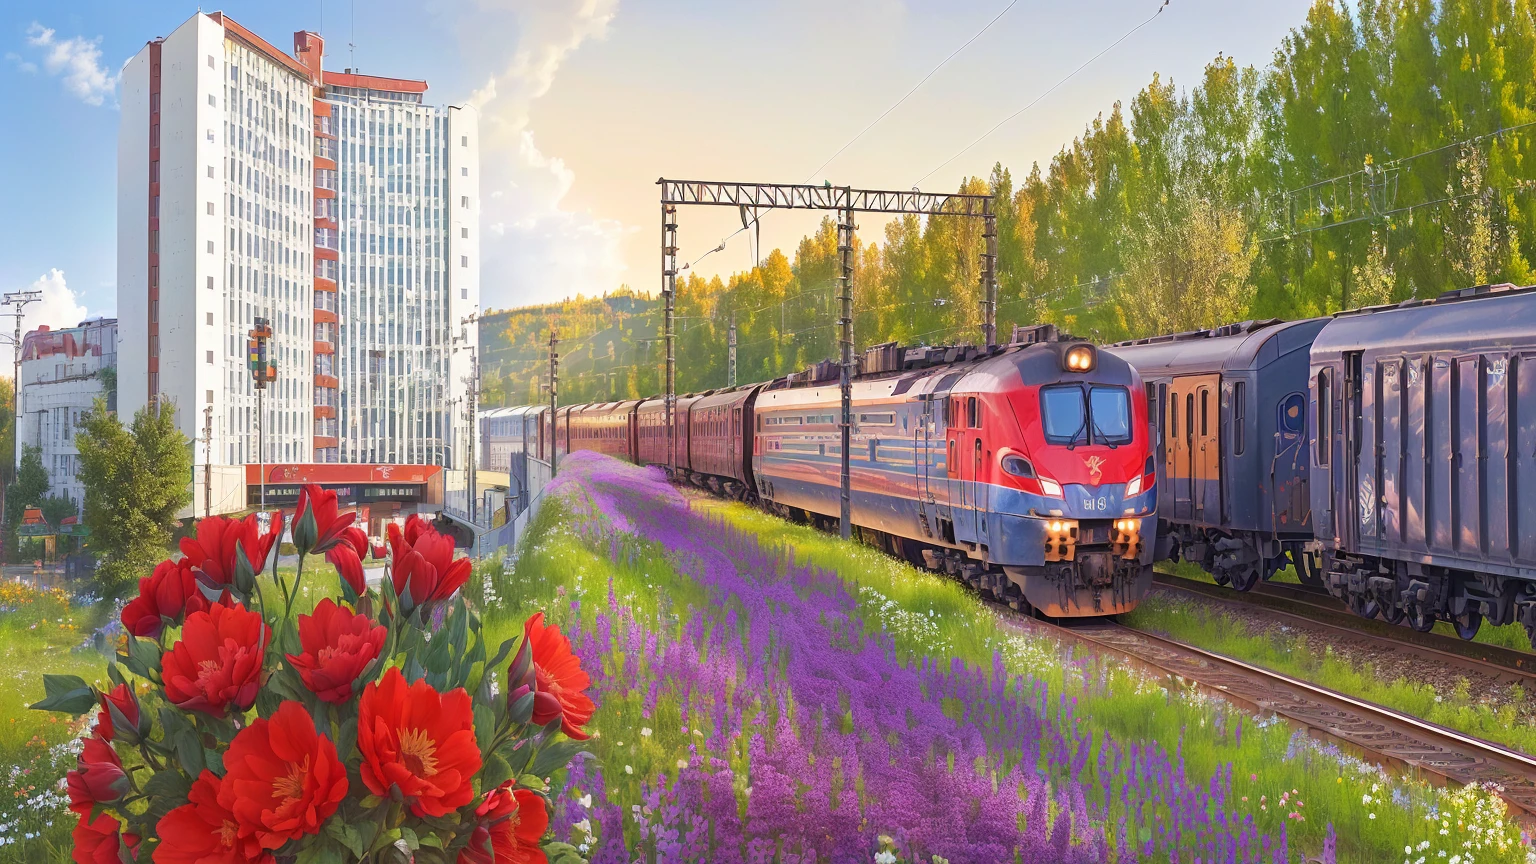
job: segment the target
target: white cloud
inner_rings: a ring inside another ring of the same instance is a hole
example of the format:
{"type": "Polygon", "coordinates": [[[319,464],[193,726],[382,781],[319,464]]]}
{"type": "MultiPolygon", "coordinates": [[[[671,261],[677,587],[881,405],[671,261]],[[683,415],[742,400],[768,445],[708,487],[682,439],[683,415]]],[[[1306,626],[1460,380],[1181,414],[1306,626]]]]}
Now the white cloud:
{"type": "Polygon", "coordinates": [[[517,19],[519,38],[512,58],[470,100],[479,111],[484,200],[485,264],[482,270],[482,292],[487,306],[521,305],[585,293],[589,296],[617,288],[624,276],[623,236],[636,228],[565,205],[565,200],[577,177],[561,157],[541,151],[529,122],[533,103],[548,93],[563,62],[583,43],[604,38],[617,10],[618,0],[481,0],[482,13],[510,13],[517,19]]]}
{"type": "Polygon", "coordinates": [[[40,301],[27,304],[23,309],[23,333],[45,324],[54,329],[76,326],[88,316],[87,308],[80,304],[74,291],[67,286],[63,271],[53,268],[28,286],[26,290],[41,292],[40,301]]]}
{"type": "MultiPolygon", "coordinates": [[[[43,67],[49,75],[62,78],[64,89],[87,104],[100,107],[115,91],[119,76],[108,72],[101,62],[100,38],[89,40],[78,36],[60,40],[55,31],[34,21],[27,31],[27,43],[41,51],[43,67]]],[[[21,65],[24,71],[35,71],[37,65],[24,61],[21,65]]]]}
{"type": "Polygon", "coordinates": [[[21,56],[12,51],[7,51],[4,56],[6,61],[15,65],[20,71],[31,74],[37,72],[38,68],[36,64],[32,62],[24,60],[21,56]]]}

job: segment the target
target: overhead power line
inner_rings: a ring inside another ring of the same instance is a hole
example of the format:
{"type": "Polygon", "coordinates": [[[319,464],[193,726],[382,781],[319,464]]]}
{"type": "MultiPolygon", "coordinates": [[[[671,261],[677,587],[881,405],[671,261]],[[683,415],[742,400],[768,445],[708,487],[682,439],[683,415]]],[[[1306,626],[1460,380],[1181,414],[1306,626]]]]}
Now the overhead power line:
{"type": "Polygon", "coordinates": [[[916,188],[929,177],[974,147],[1002,127],[1033,107],[1090,65],[1156,19],[1169,4],[1170,0],[1164,0],[1154,13],[1095,54],[1021,108],[1004,118],[981,135],[918,179],[911,185],[916,188]]]}
{"type": "Polygon", "coordinates": [[[927,82],[930,78],[990,29],[999,20],[1020,1],[1012,0],[983,27],[953,51],[925,75],[903,95],[851,138],[809,175],[804,182],[809,183],[837,158],[864,135],[902,104],[927,82]]]}

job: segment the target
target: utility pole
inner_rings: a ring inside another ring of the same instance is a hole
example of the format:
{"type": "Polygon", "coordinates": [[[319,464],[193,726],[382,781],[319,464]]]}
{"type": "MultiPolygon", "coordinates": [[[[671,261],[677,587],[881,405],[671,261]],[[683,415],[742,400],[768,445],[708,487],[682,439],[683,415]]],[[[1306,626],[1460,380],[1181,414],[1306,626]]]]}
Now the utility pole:
{"type": "Polygon", "coordinates": [[[255,317],[253,329],[249,331],[248,350],[248,364],[252,374],[257,397],[257,440],[259,480],[260,487],[259,509],[265,512],[265,488],[264,395],[269,383],[275,380],[275,364],[268,360],[268,342],[273,336],[272,320],[264,317],[255,317]]]}
{"type": "Polygon", "coordinates": [[[997,294],[998,290],[997,275],[998,244],[996,224],[996,217],[992,212],[990,198],[985,204],[983,212],[983,230],[985,249],[982,256],[983,324],[984,347],[989,349],[997,345],[996,326],[997,294]]]}
{"type": "Polygon", "coordinates": [[[731,315],[728,336],[728,386],[734,388],[737,383],[737,331],[733,311],[731,315]]]}
{"type": "Polygon", "coordinates": [[[838,246],[840,258],[840,316],[838,320],[841,352],[840,386],[841,408],[840,439],[840,536],[844,541],[851,538],[851,485],[850,462],[852,415],[851,397],[854,374],[853,294],[854,267],[853,252],[855,231],[854,210],[850,209],[839,209],[838,234],[838,246]]]}
{"type": "Polygon", "coordinates": [[[669,474],[676,472],[676,431],[674,419],[674,411],[676,398],[675,387],[674,326],[678,242],[676,206],[669,204],[662,204],[662,267],[663,275],[662,292],[664,300],[665,379],[664,412],[667,429],[668,461],[669,474]]]}
{"type": "Polygon", "coordinates": [[[550,416],[550,457],[551,479],[555,476],[557,465],[557,440],[558,424],[556,415],[558,408],[558,379],[559,355],[557,350],[558,338],[556,329],[551,326],[549,342],[549,382],[550,416]]]}
{"type": "Polygon", "coordinates": [[[209,404],[204,408],[205,420],[204,434],[205,446],[205,469],[204,473],[205,511],[205,519],[211,515],[211,446],[213,405],[209,404]]]}
{"type": "Polygon", "coordinates": [[[467,324],[478,322],[480,315],[478,311],[461,319],[461,333],[456,341],[466,341],[470,356],[470,373],[467,379],[466,407],[467,419],[469,429],[466,472],[467,510],[471,524],[477,525],[477,503],[475,446],[479,431],[477,413],[479,375],[477,349],[477,345],[469,341],[467,330],[467,324]]]}
{"type": "Polygon", "coordinates": [[[13,315],[15,322],[13,345],[13,430],[14,452],[10,455],[13,467],[19,457],[20,426],[19,428],[21,383],[19,379],[19,369],[22,345],[22,329],[25,305],[42,300],[41,291],[30,290],[5,293],[0,300],[0,305],[11,307],[12,311],[6,314],[13,315]]]}

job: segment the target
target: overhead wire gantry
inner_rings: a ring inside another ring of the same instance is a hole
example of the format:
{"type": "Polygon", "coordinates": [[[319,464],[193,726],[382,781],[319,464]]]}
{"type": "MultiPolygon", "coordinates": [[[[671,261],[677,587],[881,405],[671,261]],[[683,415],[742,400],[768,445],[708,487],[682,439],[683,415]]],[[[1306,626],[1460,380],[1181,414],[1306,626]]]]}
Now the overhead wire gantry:
{"type": "Polygon", "coordinates": [[[674,335],[676,277],[678,273],[677,207],[687,205],[727,206],[753,212],[754,221],[762,210],[797,209],[836,212],[840,263],[840,313],[839,317],[841,414],[840,437],[841,537],[851,537],[850,441],[852,421],[851,394],[854,369],[853,314],[855,214],[859,212],[955,216],[983,219],[984,250],[981,255],[982,335],[986,348],[996,345],[997,277],[997,224],[990,195],[854,189],[846,186],[670,180],[661,177],[661,260],[666,360],[664,401],[669,470],[677,470],[677,431],[673,414],[676,398],[674,335]]]}

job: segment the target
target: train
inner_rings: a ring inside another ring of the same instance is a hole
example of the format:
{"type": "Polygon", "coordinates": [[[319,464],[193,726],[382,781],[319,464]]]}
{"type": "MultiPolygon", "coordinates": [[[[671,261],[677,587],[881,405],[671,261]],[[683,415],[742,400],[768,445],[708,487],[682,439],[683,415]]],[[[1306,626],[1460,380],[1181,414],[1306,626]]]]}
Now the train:
{"type": "MultiPolygon", "coordinates": [[[[1043,326],[1016,329],[1010,344],[991,347],[874,345],[855,360],[849,423],[850,521],[861,539],[915,564],[950,574],[1011,607],[1054,617],[1105,616],[1132,610],[1150,589],[1158,491],[1145,392],[1133,366],[1091,343],[1043,326]]],[[[668,471],[673,480],[746,502],[794,520],[831,528],[840,522],[842,422],[838,365],[827,362],[769,381],[676,396],[670,436],[662,397],[559,407],[551,420],[548,405],[497,409],[480,415],[481,448],[493,468],[523,451],[545,459],[585,449],[668,471]]]]}
{"type": "MultiPolygon", "coordinates": [[[[1130,610],[1146,594],[1153,560],[1193,561],[1220,583],[1245,592],[1290,566],[1302,583],[1337,597],[1356,614],[1426,631],[1442,620],[1470,640],[1483,624],[1520,624],[1536,642],[1536,288],[1497,284],[1455,290],[1430,298],[1293,321],[1259,320],[1100,346],[1063,336],[1049,326],[1016,330],[1012,343],[997,349],[876,347],[866,353],[854,385],[851,463],[853,522],[863,538],[919,565],[948,572],[1014,606],[1057,616],[1110,615],[1130,610]],[[1074,351],[1092,359],[1087,370],[1068,365],[1074,351]]],[[[675,404],[676,465],[669,457],[664,403],[660,398],[562,407],[551,425],[548,406],[507,409],[487,421],[517,440],[485,438],[485,452],[594,450],[671,471],[673,478],[829,528],[839,517],[839,400],[831,363],[772,381],[679,396],[675,404]]]]}
{"type": "Polygon", "coordinates": [[[1437,621],[1449,622],[1463,639],[1473,639],[1482,623],[1520,624],[1536,642],[1536,288],[1499,284],[1450,291],[1433,298],[1354,310],[1302,321],[1255,321],[1104,346],[1137,369],[1147,387],[1159,483],[1164,487],[1154,557],[1192,561],[1237,590],[1249,590],[1291,563],[1300,581],[1325,589],[1358,615],[1429,631],[1437,621]]]}

